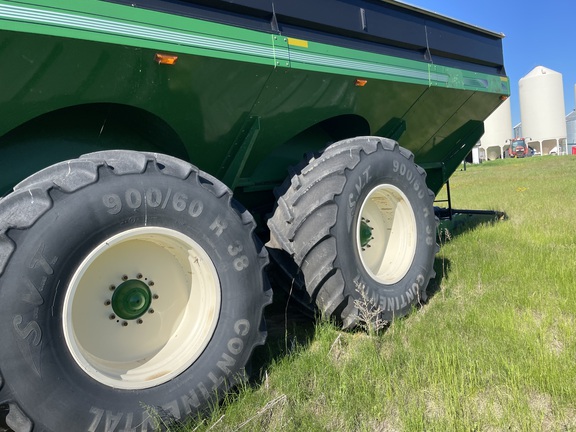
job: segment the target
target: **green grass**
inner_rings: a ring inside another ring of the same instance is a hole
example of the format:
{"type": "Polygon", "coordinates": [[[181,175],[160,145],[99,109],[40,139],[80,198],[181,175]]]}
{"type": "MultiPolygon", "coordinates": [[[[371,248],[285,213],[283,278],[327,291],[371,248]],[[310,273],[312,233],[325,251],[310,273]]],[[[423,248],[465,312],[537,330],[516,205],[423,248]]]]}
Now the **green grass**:
{"type": "MultiPolygon", "coordinates": [[[[468,209],[492,209],[506,212],[508,220],[479,223],[479,219],[470,218],[457,226],[441,225],[446,231],[435,264],[437,279],[429,288],[431,296],[426,305],[375,335],[358,332],[343,332],[326,322],[310,325],[288,323],[287,333],[278,332],[258,354],[262,368],[259,378],[231,395],[207,417],[194,421],[186,431],[423,431],[553,431],[576,430],[576,157],[566,156],[493,161],[456,172],[450,182],[454,207],[468,209]]],[[[280,294],[274,303],[287,301],[280,294]]]]}

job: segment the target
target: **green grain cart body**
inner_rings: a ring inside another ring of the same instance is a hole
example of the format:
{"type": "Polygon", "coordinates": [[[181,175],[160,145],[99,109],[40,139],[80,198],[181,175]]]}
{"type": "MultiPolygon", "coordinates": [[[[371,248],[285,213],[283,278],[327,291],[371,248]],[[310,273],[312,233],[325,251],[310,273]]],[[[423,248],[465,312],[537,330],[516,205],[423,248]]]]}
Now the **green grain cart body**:
{"type": "Polygon", "coordinates": [[[0,427],[16,431],[144,431],[203,412],[243,378],[252,350],[265,342],[264,307],[272,301],[268,274],[289,275],[295,298],[347,329],[367,322],[366,311],[380,323],[404,315],[425,300],[436,251],[434,197],[483,134],[483,122],[510,94],[503,64],[501,35],[391,0],[0,0],[0,289],[0,427]]]}
{"type": "Polygon", "coordinates": [[[395,2],[337,5],[347,10],[333,10],[328,2],[308,6],[304,3],[275,4],[274,13],[267,2],[219,2],[212,8],[196,4],[175,6],[169,0],[124,5],[101,1],[9,1],[0,3],[2,67],[0,71],[2,174],[0,188],[4,191],[25,176],[49,164],[82,154],[91,146],[107,146],[108,127],[115,123],[132,133],[170,135],[169,145],[158,149],[189,160],[202,169],[224,180],[228,186],[248,191],[269,189],[283,180],[288,166],[296,164],[304,152],[320,149],[333,140],[365,134],[392,137],[415,154],[416,161],[429,171],[429,187],[436,193],[482,134],[482,122],[510,92],[503,68],[499,35],[451,22],[434,15],[418,13],[395,2]],[[43,128],[63,130],[86,122],[86,146],[62,144],[54,148],[16,146],[19,136],[38,130],[31,122],[43,122],[43,128]],[[175,65],[158,64],[156,54],[178,55],[175,65]],[[351,29],[326,21],[339,16],[351,29]],[[12,163],[24,150],[28,155],[26,163],[12,163]],[[356,80],[367,80],[362,88],[356,80]]]}

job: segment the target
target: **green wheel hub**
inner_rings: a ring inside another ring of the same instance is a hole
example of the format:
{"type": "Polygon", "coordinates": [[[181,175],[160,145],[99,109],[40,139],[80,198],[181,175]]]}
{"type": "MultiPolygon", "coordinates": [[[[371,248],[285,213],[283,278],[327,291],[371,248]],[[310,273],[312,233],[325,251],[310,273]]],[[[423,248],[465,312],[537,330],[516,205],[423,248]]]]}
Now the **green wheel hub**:
{"type": "Polygon", "coordinates": [[[136,279],[132,279],[124,282],[115,289],[111,302],[112,308],[115,314],[119,317],[126,320],[133,320],[139,318],[147,312],[150,306],[152,299],[152,295],[150,290],[146,283],[136,279]]]}
{"type": "Polygon", "coordinates": [[[359,232],[360,240],[360,244],[362,248],[370,247],[369,246],[369,242],[373,239],[372,234],[372,228],[370,227],[365,219],[364,218],[361,222],[360,227],[360,234],[359,232]]]}

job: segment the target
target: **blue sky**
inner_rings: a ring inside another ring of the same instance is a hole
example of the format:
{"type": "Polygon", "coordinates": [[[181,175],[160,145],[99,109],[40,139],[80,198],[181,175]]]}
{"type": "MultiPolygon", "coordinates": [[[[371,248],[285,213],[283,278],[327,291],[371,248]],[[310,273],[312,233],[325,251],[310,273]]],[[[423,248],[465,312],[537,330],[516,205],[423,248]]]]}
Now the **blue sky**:
{"type": "Polygon", "coordinates": [[[454,0],[405,0],[405,2],[455,19],[506,35],[503,41],[506,72],[511,81],[511,101],[513,126],[520,122],[520,113],[518,93],[518,81],[537,66],[544,66],[563,75],[565,110],[567,114],[575,108],[574,86],[576,82],[576,0],[553,0],[543,1],[527,0],[523,1],[513,0],[486,0],[476,1],[454,0]]]}

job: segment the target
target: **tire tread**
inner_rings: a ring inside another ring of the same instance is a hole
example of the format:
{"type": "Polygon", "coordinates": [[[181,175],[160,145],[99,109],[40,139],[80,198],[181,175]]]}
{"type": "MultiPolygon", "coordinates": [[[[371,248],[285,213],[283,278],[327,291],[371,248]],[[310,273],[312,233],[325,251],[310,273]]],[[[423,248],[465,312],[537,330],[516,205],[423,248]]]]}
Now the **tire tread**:
{"type": "MultiPolygon", "coordinates": [[[[268,246],[280,248],[289,253],[305,275],[305,286],[309,296],[314,300],[324,316],[334,316],[346,328],[352,328],[358,323],[358,312],[351,298],[344,295],[345,283],[339,269],[333,265],[336,259],[335,240],[330,233],[336,222],[338,210],[335,198],[342,192],[346,182],[345,171],[354,169],[362,159],[362,154],[369,155],[377,151],[379,147],[385,151],[396,152],[413,164],[414,156],[409,150],[401,147],[393,140],[377,137],[363,137],[344,140],[333,144],[326,148],[322,154],[308,160],[304,160],[293,169],[291,174],[275,192],[278,199],[278,204],[272,217],[268,220],[271,236],[268,246]]],[[[419,166],[417,171],[425,181],[426,172],[419,166]]],[[[420,294],[421,299],[425,297],[426,282],[420,294]]],[[[428,190],[428,194],[433,197],[433,193],[428,190]]]]}
{"type": "MultiPolygon", "coordinates": [[[[69,194],[98,181],[100,171],[105,169],[116,175],[140,174],[149,169],[155,169],[162,174],[197,183],[209,191],[218,199],[225,200],[240,222],[246,227],[250,237],[255,244],[258,255],[258,270],[262,276],[263,286],[259,303],[261,307],[259,311],[259,330],[248,349],[250,354],[256,346],[264,344],[267,335],[264,319],[264,308],[272,302],[272,290],[264,271],[269,262],[267,251],[255,234],[256,224],[251,214],[236,201],[232,199],[232,192],[228,187],[214,177],[199,170],[187,162],[164,154],[123,150],[113,150],[86,154],[77,159],[58,163],[35,173],[16,185],[13,192],[0,201],[2,209],[0,213],[0,276],[2,275],[16,248],[14,241],[10,238],[10,230],[16,229],[21,230],[32,227],[40,217],[50,210],[53,205],[51,194],[55,191],[69,194]]],[[[1,402],[10,406],[6,419],[8,424],[15,432],[28,432],[33,430],[33,424],[8,393],[1,402]]],[[[6,388],[2,388],[0,378],[0,397],[6,388]]]]}

